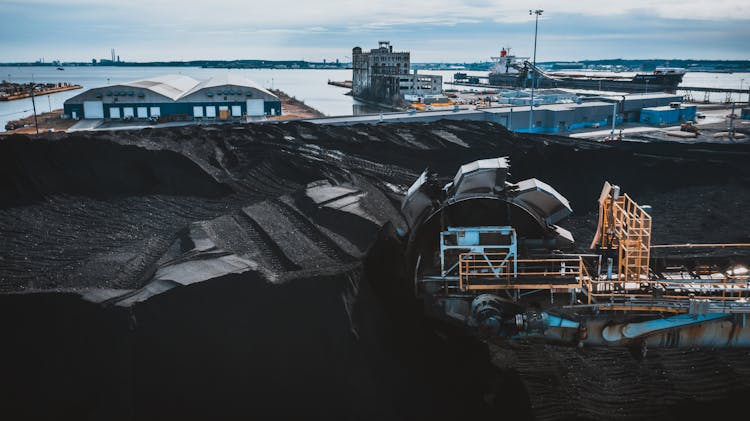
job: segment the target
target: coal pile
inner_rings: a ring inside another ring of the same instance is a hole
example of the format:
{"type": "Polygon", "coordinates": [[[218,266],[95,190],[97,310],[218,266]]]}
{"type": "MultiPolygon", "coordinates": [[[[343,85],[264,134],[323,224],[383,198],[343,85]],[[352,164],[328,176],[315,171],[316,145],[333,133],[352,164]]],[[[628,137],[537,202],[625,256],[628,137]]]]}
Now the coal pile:
{"type": "Polygon", "coordinates": [[[644,365],[634,361],[621,350],[597,350],[589,356],[566,349],[524,344],[492,348],[449,328],[422,318],[402,250],[406,225],[399,211],[402,193],[427,166],[450,178],[461,164],[480,158],[510,156],[512,181],[535,177],[548,183],[569,199],[575,212],[568,224],[583,250],[596,229],[596,199],[605,179],[618,184],[632,197],[653,207],[654,243],[703,242],[750,242],[748,145],[625,144],[610,146],[563,138],[515,135],[492,123],[454,122],[338,127],[293,123],[46,135],[39,139],[11,135],[0,144],[0,318],[6,341],[0,356],[6,362],[0,407],[15,418],[128,419],[221,418],[433,419],[516,416],[520,419],[620,419],[669,418],[694,401],[715,405],[750,389],[745,351],[654,351],[644,365]],[[606,372],[610,380],[604,385],[596,372],[606,372]]]}

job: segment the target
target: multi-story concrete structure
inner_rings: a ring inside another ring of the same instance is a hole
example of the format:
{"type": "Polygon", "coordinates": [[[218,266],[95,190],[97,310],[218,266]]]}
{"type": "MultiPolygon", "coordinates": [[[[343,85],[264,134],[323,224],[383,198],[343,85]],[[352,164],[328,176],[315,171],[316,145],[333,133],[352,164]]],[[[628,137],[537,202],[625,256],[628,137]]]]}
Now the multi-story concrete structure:
{"type": "Polygon", "coordinates": [[[423,75],[410,72],[410,52],[394,52],[389,41],[380,41],[378,48],[364,53],[360,47],[353,48],[352,55],[353,80],[352,90],[355,98],[394,104],[402,101],[406,95],[415,96],[436,95],[442,92],[442,76],[423,75]]]}
{"type": "Polygon", "coordinates": [[[143,80],[90,89],[65,101],[64,106],[64,113],[72,118],[99,119],[136,119],[159,118],[176,120],[197,119],[212,119],[227,120],[248,117],[281,115],[281,103],[277,96],[246,78],[231,74],[225,74],[201,82],[185,75],[169,75],[143,80]]]}

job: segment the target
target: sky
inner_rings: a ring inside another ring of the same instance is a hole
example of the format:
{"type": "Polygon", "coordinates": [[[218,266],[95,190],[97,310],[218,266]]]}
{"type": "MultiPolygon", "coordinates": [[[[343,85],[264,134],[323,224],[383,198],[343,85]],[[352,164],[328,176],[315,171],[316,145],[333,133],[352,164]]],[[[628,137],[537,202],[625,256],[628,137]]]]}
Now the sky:
{"type": "Polygon", "coordinates": [[[615,1],[597,0],[520,2],[507,0],[286,0],[282,1],[232,0],[199,1],[195,0],[0,0],[4,21],[0,28],[0,62],[34,61],[38,60],[85,61],[110,57],[112,47],[123,61],[267,59],[271,60],[350,61],[352,47],[376,48],[379,40],[390,40],[395,50],[411,52],[412,62],[487,62],[505,46],[518,56],[533,56],[535,17],[529,15],[529,8],[544,10],[538,21],[537,62],[613,58],[636,59],[660,58],[719,59],[750,59],[750,0],[625,0],[615,1]]]}

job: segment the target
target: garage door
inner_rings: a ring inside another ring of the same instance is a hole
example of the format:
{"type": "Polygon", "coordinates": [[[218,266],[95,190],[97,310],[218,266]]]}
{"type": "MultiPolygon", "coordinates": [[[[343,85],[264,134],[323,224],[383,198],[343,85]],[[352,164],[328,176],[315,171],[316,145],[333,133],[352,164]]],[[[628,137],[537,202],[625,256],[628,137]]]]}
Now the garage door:
{"type": "Polygon", "coordinates": [[[148,118],[148,108],[146,107],[138,107],[137,110],[137,117],[140,118],[148,118]]]}
{"type": "Polygon", "coordinates": [[[123,107],[123,117],[126,118],[133,118],[134,116],[134,108],[132,107],[123,107]]]}
{"type": "Polygon", "coordinates": [[[111,107],[109,108],[110,118],[114,119],[118,119],[121,118],[120,115],[120,108],[118,107],[111,107]]]}
{"type": "Polygon", "coordinates": [[[259,116],[264,115],[264,101],[261,99],[251,99],[247,101],[247,115],[252,116],[259,116]]]}
{"type": "Polygon", "coordinates": [[[203,117],[203,107],[201,106],[194,106],[193,109],[193,116],[196,117],[203,117]]]}
{"type": "Polygon", "coordinates": [[[241,106],[237,105],[233,105],[231,111],[231,115],[237,117],[237,116],[241,116],[242,112],[241,111],[241,106]]]}
{"type": "Polygon", "coordinates": [[[150,113],[151,117],[160,117],[160,107],[150,107],[150,113]]]}
{"type": "Polygon", "coordinates": [[[215,118],[216,116],[216,107],[214,106],[207,106],[205,107],[206,111],[206,114],[205,112],[206,117],[211,118],[215,118]]]}
{"type": "Polygon", "coordinates": [[[84,101],[83,105],[84,111],[84,118],[89,119],[97,119],[104,118],[103,105],[103,101],[84,101]]]}

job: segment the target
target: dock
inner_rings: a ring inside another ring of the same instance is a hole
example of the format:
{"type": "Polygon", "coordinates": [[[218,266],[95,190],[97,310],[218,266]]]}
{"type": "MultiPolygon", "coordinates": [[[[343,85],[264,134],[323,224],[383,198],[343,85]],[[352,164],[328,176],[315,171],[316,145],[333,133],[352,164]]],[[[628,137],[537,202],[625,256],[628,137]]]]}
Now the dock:
{"type": "Polygon", "coordinates": [[[748,101],[750,101],[750,88],[745,89],[727,88],[699,87],[678,86],[677,91],[685,93],[685,100],[691,102],[695,101],[695,97],[693,96],[693,92],[703,92],[703,102],[708,103],[710,98],[710,94],[715,93],[725,93],[725,103],[732,102],[732,94],[738,94],[740,102],[743,95],[748,95],[748,101]]]}
{"type": "Polygon", "coordinates": [[[81,89],[82,85],[70,84],[65,82],[61,82],[56,84],[15,84],[4,82],[0,88],[0,101],[11,101],[31,97],[31,90],[34,89],[34,96],[41,96],[70,90],[81,89]]]}
{"type": "Polygon", "coordinates": [[[352,89],[352,82],[351,80],[339,81],[334,81],[328,80],[327,84],[334,86],[345,88],[352,89]]]}

